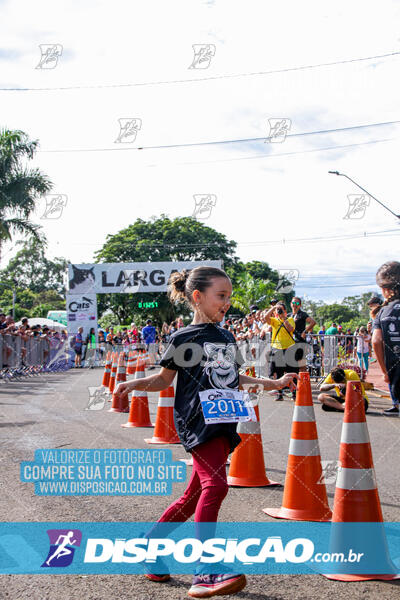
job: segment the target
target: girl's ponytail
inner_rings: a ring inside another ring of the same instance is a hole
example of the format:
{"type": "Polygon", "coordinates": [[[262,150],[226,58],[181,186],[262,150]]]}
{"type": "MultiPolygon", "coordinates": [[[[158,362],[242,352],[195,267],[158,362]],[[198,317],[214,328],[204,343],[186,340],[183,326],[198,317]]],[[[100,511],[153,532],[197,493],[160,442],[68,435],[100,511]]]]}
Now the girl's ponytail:
{"type": "Polygon", "coordinates": [[[169,281],[169,287],[168,294],[170,299],[172,303],[178,302],[182,302],[187,299],[186,292],[186,282],[190,273],[184,268],[182,272],[175,272],[171,274],[169,281]]]}

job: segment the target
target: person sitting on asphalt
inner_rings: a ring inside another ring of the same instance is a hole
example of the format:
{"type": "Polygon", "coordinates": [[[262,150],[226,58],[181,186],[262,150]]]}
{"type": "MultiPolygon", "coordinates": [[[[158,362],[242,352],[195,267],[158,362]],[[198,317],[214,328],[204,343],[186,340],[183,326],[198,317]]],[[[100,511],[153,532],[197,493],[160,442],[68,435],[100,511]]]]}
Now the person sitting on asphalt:
{"type": "MultiPolygon", "coordinates": [[[[319,388],[322,393],[318,394],[318,399],[321,403],[322,410],[330,412],[343,412],[345,408],[345,398],[347,382],[350,381],[360,381],[360,378],[356,372],[350,369],[343,369],[335,366],[322,383],[319,388]],[[325,392],[329,392],[335,390],[335,394],[325,392]]],[[[365,413],[368,409],[369,401],[362,383],[361,386],[364,401],[365,413]]]]}

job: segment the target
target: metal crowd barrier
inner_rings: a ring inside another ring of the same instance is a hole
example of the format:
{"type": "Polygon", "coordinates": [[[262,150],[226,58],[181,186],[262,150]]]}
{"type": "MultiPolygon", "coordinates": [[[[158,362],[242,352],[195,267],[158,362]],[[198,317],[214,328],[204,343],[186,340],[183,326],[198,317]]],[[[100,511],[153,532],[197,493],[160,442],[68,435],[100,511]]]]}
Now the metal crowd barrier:
{"type": "Polygon", "coordinates": [[[62,371],[68,369],[70,365],[70,358],[68,354],[68,348],[67,341],[61,342],[55,345],[48,340],[41,338],[28,337],[27,341],[18,335],[5,334],[0,336],[0,378],[8,380],[25,375],[32,375],[45,372],[53,372],[62,371]]]}
{"type": "MultiPolygon", "coordinates": [[[[340,366],[344,368],[355,369],[363,379],[364,371],[364,364],[360,366],[356,351],[357,345],[357,336],[347,334],[339,335],[330,335],[308,334],[303,342],[304,346],[307,369],[312,377],[318,379],[327,376],[334,367],[340,366]]],[[[267,333],[262,340],[259,335],[255,335],[250,339],[237,341],[238,348],[244,360],[242,368],[254,366],[257,377],[268,376],[271,350],[271,334],[267,333]]]]}

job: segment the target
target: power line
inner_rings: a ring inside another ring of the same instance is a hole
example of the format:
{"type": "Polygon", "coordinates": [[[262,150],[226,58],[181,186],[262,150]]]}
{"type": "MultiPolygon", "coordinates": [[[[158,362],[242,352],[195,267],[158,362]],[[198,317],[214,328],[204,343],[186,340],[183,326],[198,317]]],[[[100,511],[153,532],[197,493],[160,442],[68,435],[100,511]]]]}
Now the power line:
{"type": "MultiPolygon", "coordinates": [[[[39,150],[36,152],[45,153],[68,153],[91,152],[116,151],[148,150],[161,149],[184,148],[204,146],[254,142],[267,140],[265,135],[261,137],[212,141],[162,145],[153,146],[131,147],[104,148],[74,149],[44,150],[39,150]]],[[[287,134],[286,138],[302,137],[312,135],[326,134],[349,131],[373,127],[377,127],[391,125],[399,125],[400,119],[395,121],[367,124],[354,126],[307,132],[303,132],[295,134],[287,134]]],[[[376,142],[364,142],[361,144],[377,143],[376,142]]],[[[382,141],[390,141],[388,140],[377,140],[377,142],[382,141]]],[[[273,155],[259,155],[262,156],[275,156],[273,155]]],[[[337,148],[335,146],[331,148],[337,148]]]]}
{"type": "MultiPolygon", "coordinates": [[[[336,234],[332,236],[323,235],[318,237],[304,238],[292,238],[276,240],[267,240],[255,242],[237,242],[236,246],[261,246],[271,244],[294,243],[298,242],[303,243],[307,242],[332,241],[338,241],[363,238],[372,236],[379,237],[391,237],[400,234],[400,229],[390,229],[372,232],[366,232],[347,234],[336,234]]],[[[209,248],[214,246],[220,248],[221,244],[217,243],[204,242],[200,243],[181,243],[177,242],[175,243],[154,244],[150,243],[140,245],[140,249],[148,249],[152,250],[161,249],[175,249],[176,251],[194,248],[203,248],[205,245],[209,248]]],[[[93,246],[98,244],[94,242],[83,242],[85,243],[71,244],[74,245],[93,246]]]]}
{"type": "Polygon", "coordinates": [[[368,286],[378,287],[375,281],[372,283],[354,284],[332,285],[315,285],[317,286],[309,285],[294,285],[294,288],[299,287],[299,288],[304,287],[308,289],[313,289],[330,288],[359,287],[370,287],[368,286]]]}
{"type": "Polygon", "coordinates": [[[262,154],[248,157],[244,157],[221,159],[217,159],[201,161],[189,161],[175,163],[173,164],[184,165],[190,165],[216,163],[230,162],[246,160],[269,159],[277,157],[286,156],[298,155],[323,151],[342,149],[387,142],[389,141],[393,141],[398,138],[386,138],[388,139],[375,140],[351,144],[332,146],[300,151],[270,154],[262,154]]]}
{"type": "Polygon", "coordinates": [[[299,71],[332,66],[352,63],[385,58],[400,55],[399,51],[379,55],[324,63],[309,65],[305,65],[297,67],[291,67],[273,70],[234,74],[203,77],[197,79],[193,78],[189,79],[165,80],[146,82],[118,84],[110,84],[88,85],[50,87],[34,88],[23,87],[11,88],[0,88],[0,91],[12,91],[16,92],[39,91],[58,91],[88,89],[101,89],[124,88],[163,85],[191,83],[196,83],[206,81],[229,79],[244,77],[270,75],[282,73],[299,71]]]}

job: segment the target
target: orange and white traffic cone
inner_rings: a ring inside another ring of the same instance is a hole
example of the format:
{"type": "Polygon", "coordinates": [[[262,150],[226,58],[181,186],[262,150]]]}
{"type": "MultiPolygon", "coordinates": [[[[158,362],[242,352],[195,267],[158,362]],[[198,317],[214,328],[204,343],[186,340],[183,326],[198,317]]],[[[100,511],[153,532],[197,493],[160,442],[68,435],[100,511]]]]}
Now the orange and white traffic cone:
{"type": "MultiPolygon", "coordinates": [[[[146,391],[134,390],[132,394],[131,402],[128,421],[127,423],[122,425],[122,427],[151,427],[155,426],[151,422],[150,418],[148,400],[148,396],[146,391]]],[[[143,360],[139,357],[137,362],[137,366],[135,374],[135,379],[140,379],[145,377],[145,368],[143,360]]]]}
{"type": "Polygon", "coordinates": [[[109,391],[111,394],[114,390],[115,386],[116,375],[118,366],[118,354],[119,353],[116,352],[112,353],[112,365],[110,374],[109,385],[109,391]]]}
{"type": "Polygon", "coordinates": [[[311,389],[309,372],[300,372],[299,377],[293,419],[291,436],[286,474],[282,507],[278,509],[274,508],[262,509],[265,513],[276,518],[305,521],[330,521],[332,514],[328,504],[326,486],[322,479],[322,469],[318,438],[311,389]]]}
{"type": "MultiPolygon", "coordinates": [[[[331,550],[335,545],[340,546],[341,536],[339,523],[371,522],[376,524],[383,523],[383,519],[375,474],[368,430],[365,416],[364,401],[362,393],[361,382],[348,381],[346,389],[344,419],[342,429],[339,459],[340,464],[337,477],[332,520],[333,539],[331,538],[331,550]]],[[[396,571],[397,569],[390,559],[385,532],[382,524],[382,528],[374,529],[374,544],[376,551],[388,567],[388,571],[396,571]]],[[[330,579],[344,581],[390,580],[400,578],[399,574],[323,574],[330,579]]]]}
{"type": "Polygon", "coordinates": [[[111,370],[112,360],[112,354],[109,350],[106,355],[105,368],[102,381],[102,386],[108,388],[109,384],[111,370]]]}
{"type": "Polygon", "coordinates": [[[135,374],[135,362],[134,351],[132,350],[128,352],[127,369],[127,375],[135,374]]]}
{"type": "Polygon", "coordinates": [[[257,421],[239,422],[237,428],[237,432],[240,436],[242,441],[235,449],[232,455],[227,480],[229,486],[252,487],[275,486],[282,486],[277,482],[269,480],[267,476],[265,467],[258,405],[254,405],[254,409],[257,417],[257,421]]]}
{"type": "MultiPolygon", "coordinates": [[[[122,398],[118,398],[114,390],[112,398],[112,405],[108,412],[115,412],[124,413],[129,412],[129,401],[126,397],[122,398]]],[[[126,382],[126,375],[125,356],[122,351],[119,356],[115,385],[116,387],[121,382],[126,382]]]]}
{"type": "Polygon", "coordinates": [[[173,410],[175,398],[174,395],[174,386],[170,386],[164,390],[160,391],[157,412],[155,428],[153,437],[149,439],[145,439],[146,443],[153,444],[179,444],[180,441],[176,431],[173,416],[173,410]]]}

